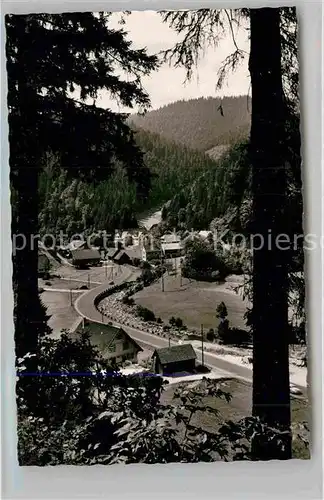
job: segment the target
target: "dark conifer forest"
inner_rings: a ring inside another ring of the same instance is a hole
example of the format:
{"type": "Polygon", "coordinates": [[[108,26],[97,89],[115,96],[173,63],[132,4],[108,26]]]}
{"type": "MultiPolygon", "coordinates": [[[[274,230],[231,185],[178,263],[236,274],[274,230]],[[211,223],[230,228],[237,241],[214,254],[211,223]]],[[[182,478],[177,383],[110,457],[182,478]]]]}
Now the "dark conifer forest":
{"type": "Polygon", "coordinates": [[[224,118],[218,109],[220,104],[218,99],[196,99],[188,101],[181,101],[149,113],[142,117],[136,115],[136,126],[132,122],[136,144],[144,154],[145,165],[151,173],[151,188],[147,199],[141,201],[136,194],[136,185],[131,181],[122,167],[117,166],[113,174],[100,182],[89,183],[77,178],[71,180],[66,171],[58,168],[55,157],[46,155],[39,183],[40,205],[40,233],[56,233],[63,229],[68,234],[86,230],[113,230],[117,225],[121,228],[137,227],[136,214],[157,208],[172,199],[171,212],[188,207],[186,218],[181,211],[179,216],[191,227],[207,227],[213,218],[223,213],[227,207],[230,196],[228,192],[232,185],[233,169],[238,175],[245,176],[249,171],[240,155],[240,151],[244,146],[237,146],[238,141],[245,141],[248,131],[247,97],[225,98],[223,104],[224,118]],[[219,159],[229,149],[233,152],[219,163],[219,159]],[[195,218],[189,215],[194,207],[199,204],[199,210],[194,210],[195,218]],[[179,119],[184,126],[179,127],[179,119]],[[209,187],[205,198],[207,184],[209,187]],[[179,195],[182,201],[179,206],[179,195]]]}
{"type": "Polygon", "coordinates": [[[249,134],[251,107],[251,99],[246,96],[232,96],[223,98],[203,97],[187,101],[181,100],[167,105],[159,109],[148,112],[145,116],[139,115],[131,115],[129,121],[137,126],[160,135],[165,138],[201,151],[206,151],[216,146],[235,142],[239,139],[244,138],[249,134]]]}

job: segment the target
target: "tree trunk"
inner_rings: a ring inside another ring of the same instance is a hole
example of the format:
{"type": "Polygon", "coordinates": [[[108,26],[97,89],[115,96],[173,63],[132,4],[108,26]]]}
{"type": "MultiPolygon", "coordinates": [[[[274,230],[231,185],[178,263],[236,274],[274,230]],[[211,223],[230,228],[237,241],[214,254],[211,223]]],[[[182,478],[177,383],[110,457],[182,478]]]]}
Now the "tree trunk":
{"type": "MultiPolygon", "coordinates": [[[[10,126],[10,169],[12,186],[16,194],[16,205],[13,209],[12,231],[13,235],[13,282],[15,298],[15,336],[16,354],[19,358],[28,352],[36,354],[39,335],[44,334],[47,328],[47,317],[41,304],[38,292],[38,243],[37,239],[38,229],[38,173],[40,153],[40,145],[37,140],[36,113],[37,92],[32,83],[34,75],[30,74],[29,61],[33,54],[33,49],[28,44],[29,37],[24,39],[23,34],[28,33],[28,16],[21,16],[19,20],[20,39],[23,43],[17,44],[16,56],[19,63],[18,98],[17,113],[9,119],[15,122],[15,127],[10,126]],[[18,136],[12,130],[17,130],[18,136]]],[[[36,366],[34,359],[28,363],[28,369],[36,366]]]]}
{"type": "Polygon", "coordinates": [[[17,201],[16,208],[17,212],[16,221],[13,225],[13,231],[15,235],[13,239],[13,245],[18,248],[14,249],[13,263],[14,269],[13,278],[15,293],[15,336],[16,354],[20,357],[29,352],[36,353],[38,336],[42,328],[42,322],[39,316],[40,310],[40,302],[38,292],[38,247],[37,239],[32,240],[38,231],[37,179],[38,175],[36,168],[19,167],[15,181],[15,186],[17,190],[17,201]]]}
{"type": "Polygon", "coordinates": [[[254,439],[253,450],[255,459],[291,459],[290,410],[288,315],[288,283],[287,252],[282,249],[285,245],[282,239],[278,246],[278,235],[287,233],[284,223],[284,214],[286,195],[286,168],[283,161],[284,123],[285,118],[281,69],[280,25],[279,8],[264,8],[251,10],[251,48],[249,65],[252,87],[252,118],[250,144],[252,171],[253,214],[252,231],[255,236],[255,247],[260,244],[260,249],[253,249],[253,309],[252,313],[253,335],[253,415],[258,417],[271,427],[278,427],[287,432],[284,451],[280,448],[254,439]]]}

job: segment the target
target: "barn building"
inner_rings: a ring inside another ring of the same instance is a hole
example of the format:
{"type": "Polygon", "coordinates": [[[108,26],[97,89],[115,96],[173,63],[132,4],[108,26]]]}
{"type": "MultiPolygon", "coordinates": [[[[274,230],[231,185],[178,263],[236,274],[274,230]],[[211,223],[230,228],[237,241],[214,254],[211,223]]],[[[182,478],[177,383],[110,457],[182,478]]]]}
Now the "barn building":
{"type": "Polygon", "coordinates": [[[155,373],[162,375],[168,375],[184,373],[193,373],[195,369],[196,354],[191,344],[182,344],[164,348],[156,349],[153,354],[153,369],[155,373]]]}
{"type": "Polygon", "coordinates": [[[94,266],[99,264],[101,259],[101,256],[99,251],[94,249],[78,249],[71,252],[72,256],[72,264],[76,267],[80,268],[84,268],[90,266],[94,266]]]}

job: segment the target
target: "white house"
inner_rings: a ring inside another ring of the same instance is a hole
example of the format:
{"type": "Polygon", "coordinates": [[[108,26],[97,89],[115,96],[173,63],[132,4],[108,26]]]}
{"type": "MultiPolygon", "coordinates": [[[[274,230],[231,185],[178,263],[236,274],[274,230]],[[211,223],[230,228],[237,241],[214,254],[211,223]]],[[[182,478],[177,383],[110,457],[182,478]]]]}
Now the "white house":
{"type": "Polygon", "coordinates": [[[137,363],[137,354],[143,350],[132,337],[131,337],[122,329],[109,324],[105,324],[84,320],[78,329],[79,332],[84,331],[89,331],[93,343],[98,346],[103,357],[108,360],[117,364],[127,360],[137,363]]]}
{"type": "Polygon", "coordinates": [[[212,237],[213,233],[211,231],[207,230],[202,230],[198,232],[198,236],[203,240],[207,240],[211,235],[212,237]]]}
{"type": "Polygon", "coordinates": [[[135,230],[133,231],[116,231],[114,239],[114,243],[116,248],[118,247],[118,243],[122,245],[123,247],[132,246],[136,246],[142,244],[144,236],[142,232],[140,231],[135,230]]]}
{"type": "Polygon", "coordinates": [[[161,237],[161,247],[163,254],[167,257],[175,256],[180,254],[184,246],[182,241],[181,240],[180,236],[175,233],[171,233],[173,234],[166,234],[161,237]]]}

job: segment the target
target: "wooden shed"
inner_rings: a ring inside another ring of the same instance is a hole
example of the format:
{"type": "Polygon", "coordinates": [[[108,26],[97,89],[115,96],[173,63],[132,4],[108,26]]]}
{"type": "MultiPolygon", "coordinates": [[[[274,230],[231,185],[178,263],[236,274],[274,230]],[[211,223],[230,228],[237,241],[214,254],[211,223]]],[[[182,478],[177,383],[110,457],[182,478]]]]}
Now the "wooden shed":
{"type": "Polygon", "coordinates": [[[182,344],[164,348],[156,349],[153,354],[153,362],[154,372],[163,375],[171,375],[177,373],[193,373],[195,369],[196,354],[191,344],[182,344]]]}

